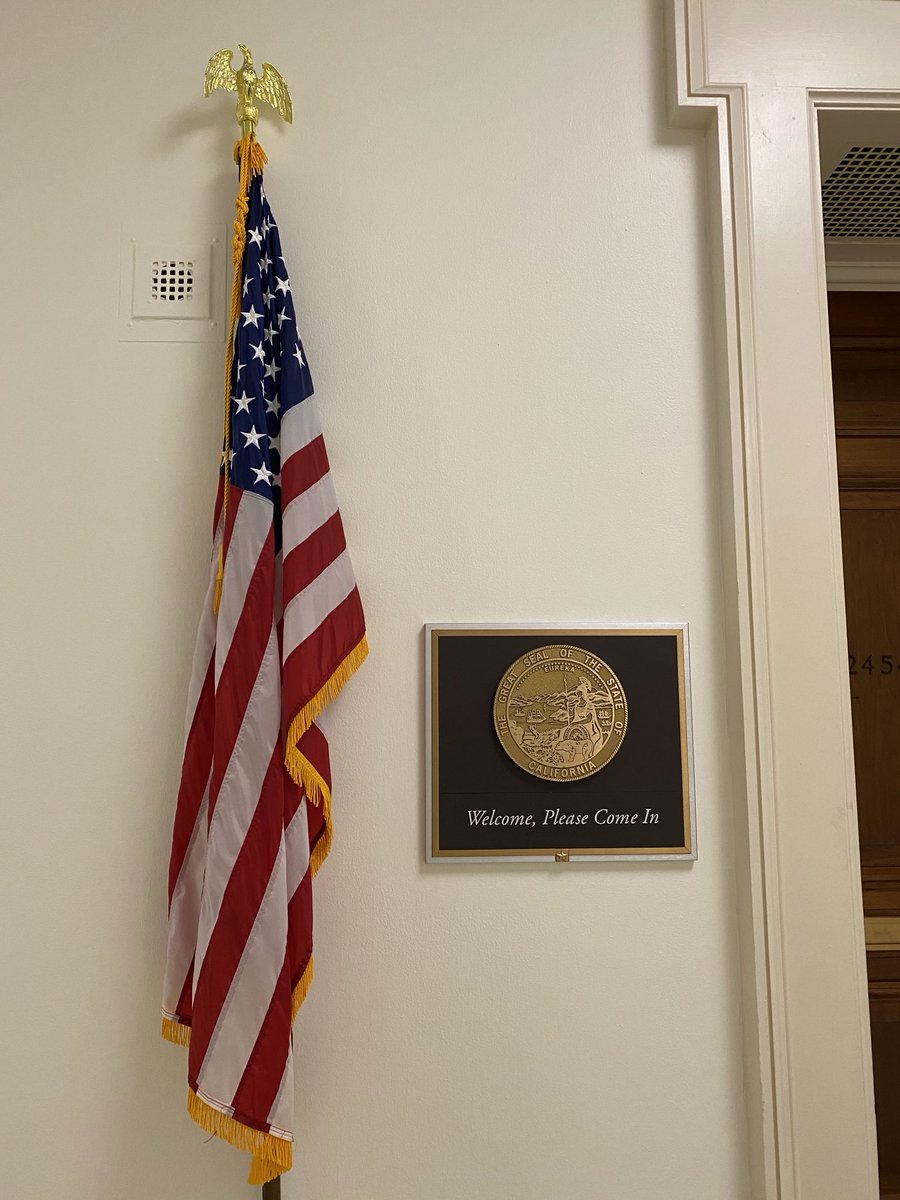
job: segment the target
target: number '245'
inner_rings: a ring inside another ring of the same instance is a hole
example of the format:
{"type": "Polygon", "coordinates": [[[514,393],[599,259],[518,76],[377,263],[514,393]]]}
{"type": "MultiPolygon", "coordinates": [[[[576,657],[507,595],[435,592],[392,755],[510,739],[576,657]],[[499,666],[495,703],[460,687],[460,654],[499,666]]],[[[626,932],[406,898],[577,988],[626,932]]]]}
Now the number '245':
{"type": "Polygon", "coordinates": [[[873,664],[873,655],[868,655],[863,661],[858,663],[857,656],[851,653],[849,657],[849,672],[851,676],[855,675],[860,671],[864,671],[871,675],[876,672],[887,676],[895,670],[895,664],[894,655],[881,655],[880,668],[873,664]]]}

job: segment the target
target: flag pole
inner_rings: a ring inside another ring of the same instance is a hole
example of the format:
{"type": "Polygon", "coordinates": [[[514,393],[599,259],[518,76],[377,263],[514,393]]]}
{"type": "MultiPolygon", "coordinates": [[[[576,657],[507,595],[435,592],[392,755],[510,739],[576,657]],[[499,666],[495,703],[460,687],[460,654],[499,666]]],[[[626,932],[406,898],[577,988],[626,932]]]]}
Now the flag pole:
{"type": "MultiPolygon", "coordinates": [[[[204,77],[204,95],[208,96],[216,89],[236,91],[239,97],[235,112],[244,142],[252,137],[260,115],[258,101],[264,101],[273,107],[287,123],[292,123],[292,102],[286,83],[278,71],[268,63],[264,63],[262,76],[257,75],[250,50],[244,44],[238,44],[243,56],[243,63],[236,71],[231,68],[233,53],[229,48],[219,51],[210,58],[204,77]]],[[[276,1177],[262,1185],[262,1200],[281,1200],[281,1176],[276,1177]]],[[[230,379],[226,379],[226,432],[228,428],[228,397],[230,393],[230,379]]],[[[235,261],[235,278],[239,281],[240,264],[235,261]]],[[[227,460],[224,479],[228,479],[227,460]]]]}

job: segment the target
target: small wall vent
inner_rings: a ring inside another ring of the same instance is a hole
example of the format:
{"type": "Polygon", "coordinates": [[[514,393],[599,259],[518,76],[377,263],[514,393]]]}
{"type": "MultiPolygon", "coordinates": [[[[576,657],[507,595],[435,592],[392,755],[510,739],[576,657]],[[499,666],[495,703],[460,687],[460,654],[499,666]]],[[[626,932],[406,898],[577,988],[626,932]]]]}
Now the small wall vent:
{"type": "Polygon", "coordinates": [[[900,147],[852,146],[822,184],[824,232],[826,238],[846,238],[863,239],[900,237],[900,147]]]}
{"type": "Polygon", "coordinates": [[[154,259],[151,265],[151,299],[165,303],[173,303],[190,302],[193,296],[194,263],[190,260],[154,259]]]}
{"type": "Polygon", "coordinates": [[[225,244],[221,238],[206,239],[202,236],[189,240],[178,236],[165,240],[136,233],[129,236],[123,231],[120,283],[119,326],[121,340],[166,341],[204,341],[224,339],[225,244]]]}

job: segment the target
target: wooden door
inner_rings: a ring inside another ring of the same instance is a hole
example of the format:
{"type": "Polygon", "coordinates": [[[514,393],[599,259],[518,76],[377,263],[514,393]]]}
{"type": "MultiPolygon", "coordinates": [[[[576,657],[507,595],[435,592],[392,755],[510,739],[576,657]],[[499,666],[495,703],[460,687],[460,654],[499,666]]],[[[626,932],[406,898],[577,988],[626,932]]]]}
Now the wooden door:
{"type": "Polygon", "coordinates": [[[836,292],[829,295],[829,305],[854,746],[876,1104],[881,1196],[900,1200],[900,293],[836,292]]]}

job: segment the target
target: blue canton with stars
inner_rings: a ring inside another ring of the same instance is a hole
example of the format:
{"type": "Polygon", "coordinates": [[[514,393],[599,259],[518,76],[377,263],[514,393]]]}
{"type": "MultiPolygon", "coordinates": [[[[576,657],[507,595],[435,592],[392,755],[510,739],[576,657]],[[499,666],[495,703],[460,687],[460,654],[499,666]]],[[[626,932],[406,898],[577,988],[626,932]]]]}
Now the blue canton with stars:
{"type": "Polygon", "coordinates": [[[290,284],[276,225],[264,191],[260,174],[251,179],[240,318],[236,326],[231,386],[231,484],[275,501],[276,542],[280,543],[280,508],[281,463],[279,437],[283,414],[312,395],[314,389],[297,327],[290,284]]]}

